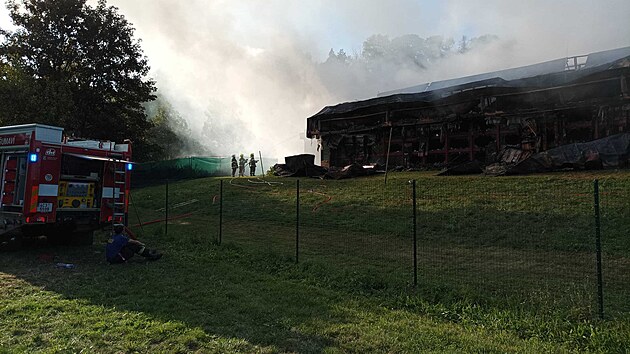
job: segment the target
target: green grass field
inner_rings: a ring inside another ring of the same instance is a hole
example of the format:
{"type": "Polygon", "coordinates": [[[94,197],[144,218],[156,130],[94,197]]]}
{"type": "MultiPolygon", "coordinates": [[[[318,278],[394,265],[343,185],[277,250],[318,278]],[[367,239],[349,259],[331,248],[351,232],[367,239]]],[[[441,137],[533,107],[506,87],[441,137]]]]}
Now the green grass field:
{"type": "MultiPolygon", "coordinates": [[[[436,177],[428,173],[393,173],[384,187],[382,176],[340,181],[300,180],[299,261],[296,265],[296,179],[269,178],[270,184],[223,178],[223,235],[219,245],[219,177],[169,184],[169,216],[192,214],[169,222],[167,236],[163,222],[134,228],[144,242],[165,252],[164,258],[151,264],[137,258],[124,265],[110,266],[104,260],[105,233],[99,235],[92,247],[32,248],[0,255],[0,352],[395,352],[523,352],[627,352],[630,341],[630,172],[600,172],[592,173],[562,173],[521,177],[436,177]],[[598,320],[592,180],[600,179],[605,320],[598,320]],[[417,287],[413,282],[412,180],[417,180],[417,287]],[[59,261],[77,264],[75,269],[55,268],[50,256],[59,261]]],[[[164,217],[164,185],[134,190],[130,224],[164,217]]]]}

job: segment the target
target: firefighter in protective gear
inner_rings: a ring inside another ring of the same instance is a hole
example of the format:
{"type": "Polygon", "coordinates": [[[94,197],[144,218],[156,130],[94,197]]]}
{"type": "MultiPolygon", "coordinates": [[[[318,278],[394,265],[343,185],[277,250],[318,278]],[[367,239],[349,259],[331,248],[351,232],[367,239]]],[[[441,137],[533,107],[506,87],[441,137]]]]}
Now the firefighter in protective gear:
{"type": "Polygon", "coordinates": [[[257,164],[258,160],[255,160],[253,152],[252,154],[251,152],[249,162],[250,172],[250,176],[255,176],[256,166],[256,162],[257,164]]]}
{"type": "Polygon", "coordinates": [[[232,177],[235,177],[236,171],[238,167],[238,163],[234,154],[233,156],[232,154],[231,159],[232,177]]]}
{"type": "Polygon", "coordinates": [[[244,172],[245,164],[247,163],[247,159],[244,158],[243,154],[240,154],[239,161],[238,159],[239,173],[239,177],[243,177],[244,176],[244,172]]]}

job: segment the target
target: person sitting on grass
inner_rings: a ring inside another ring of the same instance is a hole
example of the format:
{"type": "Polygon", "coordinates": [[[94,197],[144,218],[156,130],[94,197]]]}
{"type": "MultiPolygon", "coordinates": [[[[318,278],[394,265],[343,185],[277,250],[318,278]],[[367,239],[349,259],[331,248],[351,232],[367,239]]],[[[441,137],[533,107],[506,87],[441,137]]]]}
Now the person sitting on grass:
{"type": "Polygon", "coordinates": [[[113,228],[113,235],[106,247],[106,259],[111,264],[124,263],[136,254],[138,254],[150,260],[157,260],[161,258],[162,254],[154,250],[150,250],[141,242],[135,239],[131,239],[126,235],[124,233],[125,227],[121,224],[115,224],[113,228]]]}

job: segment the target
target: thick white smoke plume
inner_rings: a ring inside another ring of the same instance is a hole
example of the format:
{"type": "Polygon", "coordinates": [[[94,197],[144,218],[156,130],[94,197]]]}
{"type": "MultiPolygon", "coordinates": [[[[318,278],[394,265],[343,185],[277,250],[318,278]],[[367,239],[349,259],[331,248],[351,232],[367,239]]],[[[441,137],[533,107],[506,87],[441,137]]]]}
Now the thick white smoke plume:
{"type": "Polygon", "coordinates": [[[198,140],[219,155],[262,150],[264,155],[278,157],[303,152],[305,143],[298,138],[305,130],[306,118],[327,105],[374,96],[378,93],[424,82],[519,66],[557,58],[630,45],[630,1],[560,0],[503,1],[497,0],[426,1],[336,0],[309,1],[275,0],[109,0],[134,24],[161,91],[188,122],[198,140]],[[456,46],[463,34],[472,37],[488,34],[498,35],[498,40],[428,66],[426,70],[417,70],[403,64],[379,69],[379,76],[370,75],[375,71],[357,66],[340,71],[339,67],[321,65],[327,58],[330,48],[343,49],[350,56],[361,53],[363,41],[374,34],[384,34],[392,38],[412,32],[426,38],[435,35],[454,38],[456,46]]]}

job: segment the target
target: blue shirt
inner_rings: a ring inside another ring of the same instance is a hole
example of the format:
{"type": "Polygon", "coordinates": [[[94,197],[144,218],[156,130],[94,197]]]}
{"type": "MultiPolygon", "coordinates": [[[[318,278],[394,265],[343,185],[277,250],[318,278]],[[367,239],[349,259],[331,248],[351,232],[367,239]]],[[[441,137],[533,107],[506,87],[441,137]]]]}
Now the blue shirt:
{"type": "Polygon", "coordinates": [[[106,257],[108,261],[116,257],[121,250],[129,242],[129,238],[123,234],[115,234],[108,242],[106,249],[106,257]]]}

